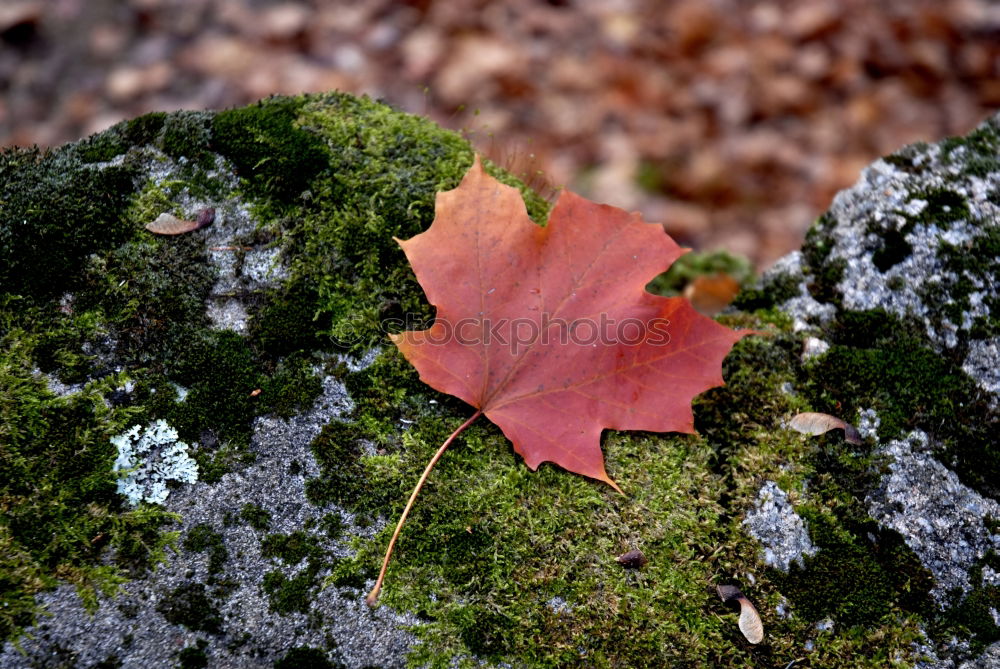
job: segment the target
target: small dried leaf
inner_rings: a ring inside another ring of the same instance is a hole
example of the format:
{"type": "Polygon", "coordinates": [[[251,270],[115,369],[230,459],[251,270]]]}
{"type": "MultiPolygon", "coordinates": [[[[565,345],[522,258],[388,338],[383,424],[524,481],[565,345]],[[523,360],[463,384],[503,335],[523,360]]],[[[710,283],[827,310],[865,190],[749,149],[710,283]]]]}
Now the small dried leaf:
{"type": "Polygon", "coordinates": [[[215,208],[205,208],[200,210],[196,221],[181,220],[169,213],[162,213],[152,222],[144,226],[147,230],[156,234],[167,235],[179,235],[206,227],[215,221],[215,208]]]}
{"type": "Polygon", "coordinates": [[[167,213],[162,213],[152,222],[147,224],[145,228],[152,233],[164,235],[178,235],[197,230],[199,226],[198,222],[179,219],[171,214],[167,213]]]}
{"type": "Polygon", "coordinates": [[[737,626],[751,644],[759,644],[763,639],[764,634],[762,621],[758,612],[754,606],[744,594],[736,586],[722,585],[716,587],[720,598],[727,603],[737,603],[740,608],[740,615],[737,626]]]}
{"type": "Polygon", "coordinates": [[[639,569],[649,562],[641,551],[637,549],[633,549],[621,555],[616,558],[617,562],[626,568],[635,569],[639,569]]]}
{"type": "Polygon", "coordinates": [[[252,391],[249,396],[251,397],[255,397],[259,395],[263,391],[259,388],[257,388],[252,391]]]}
{"type": "Polygon", "coordinates": [[[763,640],[764,634],[762,621],[756,609],[753,605],[746,597],[742,597],[739,601],[741,606],[741,612],[738,624],[740,630],[751,644],[758,644],[763,640]]]}
{"type": "Polygon", "coordinates": [[[843,429],[845,433],[845,439],[850,443],[857,445],[861,444],[861,435],[855,427],[836,417],[824,413],[804,412],[793,417],[789,424],[792,429],[804,434],[815,435],[820,435],[834,429],[843,429]]]}
{"type": "Polygon", "coordinates": [[[740,283],[726,273],[718,273],[714,275],[706,275],[698,276],[685,287],[683,295],[687,298],[698,312],[706,316],[715,316],[729,305],[739,291],[740,283]]]}

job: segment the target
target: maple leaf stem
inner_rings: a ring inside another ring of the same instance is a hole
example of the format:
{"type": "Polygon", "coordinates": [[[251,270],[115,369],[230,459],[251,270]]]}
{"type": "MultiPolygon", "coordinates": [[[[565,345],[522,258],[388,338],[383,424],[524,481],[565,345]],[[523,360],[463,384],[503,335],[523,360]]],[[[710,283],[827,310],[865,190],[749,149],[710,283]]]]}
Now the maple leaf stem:
{"type": "Polygon", "coordinates": [[[392,537],[387,548],[379,575],[374,586],[366,598],[366,603],[370,606],[374,606],[378,598],[395,544],[417,496],[433,468],[456,437],[475,421],[482,413],[482,409],[478,410],[449,436],[438,449],[425,468],[410,497],[400,517],[392,537]]]}

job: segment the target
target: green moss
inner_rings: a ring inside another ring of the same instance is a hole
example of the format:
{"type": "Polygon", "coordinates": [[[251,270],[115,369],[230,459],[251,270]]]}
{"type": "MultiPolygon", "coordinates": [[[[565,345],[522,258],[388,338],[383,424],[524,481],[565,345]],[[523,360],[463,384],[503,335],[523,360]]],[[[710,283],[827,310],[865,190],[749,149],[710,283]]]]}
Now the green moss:
{"type": "Polygon", "coordinates": [[[365,472],[359,461],[362,453],[359,441],[365,434],[357,425],[333,421],[326,425],[313,442],[311,447],[323,471],[321,476],[307,481],[306,486],[307,497],[315,504],[335,503],[353,511],[361,511],[371,506],[371,502],[368,498],[372,490],[365,482],[365,472]]]}
{"type": "Polygon", "coordinates": [[[300,98],[271,98],[251,106],[219,112],[213,119],[211,130],[211,149],[226,157],[235,167],[238,175],[242,178],[246,191],[252,196],[285,204],[297,203],[304,192],[310,189],[314,180],[327,173],[331,155],[322,138],[299,123],[299,118],[305,99],[300,98]]]}
{"type": "Polygon", "coordinates": [[[208,551],[209,555],[208,572],[211,575],[222,573],[228,556],[228,552],[224,544],[223,537],[208,524],[203,523],[195,526],[189,531],[183,542],[183,547],[190,552],[202,553],[208,551]]]}
{"type": "Polygon", "coordinates": [[[305,559],[307,564],[290,579],[278,570],[272,570],[265,575],[262,587],[269,600],[271,610],[284,615],[296,611],[307,613],[318,585],[318,575],[325,562],[326,552],[320,547],[318,537],[302,529],[288,534],[270,534],[261,541],[262,556],[280,561],[289,566],[299,565],[305,559]]]}
{"type": "Polygon", "coordinates": [[[847,266],[846,259],[838,258],[827,262],[812,273],[812,280],[807,285],[807,289],[814,299],[821,302],[839,305],[841,301],[838,285],[842,279],[847,266]]]}
{"type": "Polygon", "coordinates": [[[271,516],[269,512],[256,504],[247,503],[240,509],[240,517],[246,521],[253,529],[261,531],[268,529],[271,521],[271,516]]]}
{"type": "Polygon", "coordinates": [[[812,540],[819,550],[815,555],[804,557],[805,567],[793,566],[788,574],[776,574],[772,576],[791,602],[793,611],[812,620],[830,617],[842,625],[870,628],[879,624],[888,616],[899,610],[926,613],[933,611],[933,604],[928,595],[932,579],[896,532],[880,530],[874,522],[866,523],[849,531],[828,515],[803,506],[795,510],[806,520],[812,540]],[[861,537],[875,537],[871,541],[861,537]]]}
{"type": "Polygon", "coordinates": [[[884,272],[904,260],[912,254],[913,248],[905,239],[903,232],[898,230],[889,230],[882,233],[881,238],[881,246],[875,250],[872,256],[873,263],[880,271],[884,272]]]}
{"type": "MultiPolygon", "coordinates": [[[[385,603],[421,614],[428,622],[415,632],[424,642],[410,659],[415,665],[471,654],[492,662],[519,661],[538,666],[589,665],[668,666],[698,658],[732,667],[777,663],[812,626],[806,619],[777,623],[773,648],[752,650],[740,644],[735,622],[720,617],[725,610],[703,585],[726,580],[728,575],[756,570],[757,546],[747,538],[738,522],[743,506],[755,496],[762,477],[770,477],[794,488],[815,471],[803,457],[809,443],[780,429],[781,417],[809,408],[804,399],[780,391],[783,382],[806,383],[798,368],[801,340],[785,332],[742,341],[725,362],[726,387],[707,392],[696,403],[697,438],[609,433],[604,441],[610,473],[629,492],[627,499],[611,495],[600,486],[548,466],[528,472],[497,429],[486,423],[472,425],[438,464],[400,539],[383,596],[385,603]],[[623,571],[613,558],[633,546],[638,536],[651,565],[637,574],[623,571]],[[554,597],[566,601],[566,608],[549,608],[554,597]]],[[[394,518],[428,457],[469,411],[462,403],[429,391],[392,348],[369,367],[342,377],[356,403],[352,414],[326,427],[313,446],[324,474],[309,485],[316,501],[334,501],[356,511],[394,518]]],[[[833,666],[852,666],[858,656],[877,667],[895,652],[906,653],[916,628],[885,619],[882,626],[839,630],[823,647],[833,666]],[[869,632],[878,627],[880,642],[869,632]]],[[[356,558],[336,562],[329,583],[358,588],[376,571],[390,527],[371,543],[363,542],[356,558]]],[[[872,561],[885,573],[915,558],[900,542],[901,552],[872,561]]],[[[764,576],[751,595],[757,603],[780,597],[777,583],[764,576]]],[[[901,612],[905,586],[890,580],[887,588],[901,612]]],[[[744,316],[730,318],[729,325],[761,326],[744,316]]],[[[861,541],[836,521],[836,531],[856,542],[861,541]]]]}
{"type": "Polygon", "coordinates": [[[322,311],[319,301],[319,295],[315,287],[300,279],[295,279],[267,292],[262,302],[255,310],[250,325],[250,333],[257,347],[271,356],[277,357],[299,352],[309,352],[327,348],[330,343],[329,338],[322,337],[317,333],[330,329],[332,323],[329,314],[322,311]]]}
{"type": "Polygon", "coordinates": [[[962,167],[963,174],[984,178],[989,174],[1000,172],[1000,161],[996,158],[1000,150],[1000,132],[994,119],[990,119],[965,137],[953,137],[945,139],[941,144],[942,152],[945,162],[959,163],[962,167]]]}
{"type": "Polygon", "coordinates": [[[208,160],[211,137],[212,114],[204,112],[181,111],[168,115],[164,122],[162,135],[159,144],[165,154],[176,159],[183,158],[206,164],[208,160]]]}
{"type": "Polygon", "coordinates": [[[926,200],[928,204],[915,219],[917,223],[936,224],[939,228],[947,229],[952,222],[969,219],[970,213],[965,197],[953,191],[946,189],[934,189],[917,194],[916,198],[926,200]]]}
{"type": "Polygon", "coordinates": [[[208,657],[205,651],[208,645],[207,641],[199,638],[194,646],[188,646],[182,649],[178,655],[179,665],[180,669],[202,669],[208,666],[208,657]]]}
{"type": "MultiPolygon", "coordinates": [[[[548,466],[528,472],[493,425],[474,424],[438,465],[412,514],[392,564],[383,600],[426,616],[430,622],[417,632],[425,643],[410,660],[419,664],[472,653],[491,661],[525,661],[535,666],[586,665],[667,666],[691,657],[731,661],[732,650],[703,586],[715,566],[693,556],[708,554],[723,538],[733,538],[718,516],[723,487],[709,463],[731,457],[690,439],[609,433],[605,443],[611,473],[630,493],[623,499],[603,487],[548,466]],[[650,571],[629,574],[613,560],[641,535],[650,571]],[[559,613],[545,604],[557,596],[569,604],[559,613]]],[[[362,397],[351,423],[335,429],[313,447],[330,449],[323,477],[331,476],[329,463],[345,455],[337,449],[363,438],[385,455],[351,454],[363,482],[352,492],[365,508],[389,506],[389,517],[399,510],[425,461],[467,411],[462,405],[422,389],[393,352],[386,352],[370,368],[345,376],[353,397],[362,397]],[[416,419],[398,443],[395,427],[400,419],[416,419]]],[[[383,531],[380,540],[364,546],[355,563],[343,562],[334,567],[334,582],[343,584],[352,567],[374,569],[387,536],[383,531]]],[[[727,414],[718,400],[718,441],[745,431],[737,427],[748,416],[727,414]]],[[[750,665],[750,657],[737,650],[734,666],[750,665]]],[[[770,348],[747,343],[753,351],[773,353],[770,348]]],[[[346,480],[332,490],[352,485],[346,480]]],[[[795,347],[789,342],[783,358],[795,347]]]]}
{"type": "MultiPolygon", "coordinates": [[[[956,246],[943,240],[938,245],[938,255],[942,260],[946,271],[957,278],[928,284],[920,294],[925,303],[938,305],[940,312],[953,323],[964,323],[966,314],[972,310],[970,295],[978,290],[977,286],[986,285],[1000,272],[1000,229],[992,227],[966,244],[956,246]]],[[[1000,332],[1000,319],[996,316],[1000,311],[1000,299],[986,299],[987,314],[977,317],[970,331],[971,338],[987,338],[1000,332]]]]}
{"type": "Polygon", "coordinates": [[[972,651],[976,653],[980,652],[988,645],[1000,640],[1000,627],[995,622],[992,611],[1000,610],[1000,586],[982,584],[978,578],[972,581],[977,583],[967,595],[948,610],[939,623],[940,627],[934,630],[943,639],[947,633],[959,635],[964,638],[970,638],[972,651]]]}
{"type": "Polygon", "coordinates": [[[330,661],[324,651],[314,648],[300,646],[291,649],[286,653],[284,657],[274,663],[275,669],[334,669],[337,665],[330,661]]]}
{"type": "Polygon", "coordinates": [[[923,429],[935,438],[937,456],[958,474],[964,483],[992,497],[998,492],[995,482],[1000,471],[1000,454],[990,432],[996,410],[989,408],[976,383],[961,370],[961,359],[936,352],[922,333],[922,324],[903,322],[881,310],[860,313],[845,312],[826,334],[832,345],[829,351],[810,365],[814,406],[819,410],[851,417],[860,409],[875,408],[881,420],[879,434],[882,439],[895,438],[914,428],[923,429]]]}
{"type": "Polygon", "coordinates": [[[828,213],[824,213],[806,233],[806,239],[801,251],[803,259],[804,272],[810,279],[806,286],[810,294],[819,301],[840,304],[840,297],[837,285],[841,280],[846,267],[846,261],[841,258],[830,260],[829,256],[835,244],[829,233],[836,224],[836,219],[828,213]]]}
{"type": "Polygon", "coordinates": [[[884,273],[910,256],[913,251],[912,245],[906,240],[906,236],[918,225],[933,225],[946,230],[952,222],[969,218],[970,213],[964,197],[953,191],[945,189],[933,189],[912,194],[912,199],[922,199],[928,203],[919,214],[912,215],[902,210],[895,212],[907,220],[900,228],[886,228],[883,222],[870,221],[868,228],[879,240],[879,247],[875,249],[872,256],[874,265],[884,273]]]}
{"type": "Polygon", "coordinates": [[[329,512],[323,516],[318,524],[318,528],[331,540],[335,540],[339,538],[343,535],[345,528],[345,524],[340,514],[336,512],[329,512]]]}
{"type": "Polygon", "coordinates": [[[869,221],[868,230],[879,239],[879,246],[873,251],[873,263],[883,273],[912,255],[913,249],[906,237],[917,225],[936,226],[942,229],[947,229],[953,221],[968,220],[970,213],[965,198],[952,190],[944,189],[933,189],[912,194],[911,199],[925,200],[927,204],[918,214],[913,215],[901,210],[894,212],[905,219],[905,223],[900,227],[886,228],[884,222],[869,221]]]}
{"type": "Polygon", "coordinates": [[[26,296],[40,304],[56,294],[73,289],[89,255],[114,247],[131,237],[135,232],[120,222],[133,194],[136,171],[125,165],[100,169],[89,168],[76,161],[72,150],[66,149],[43,153],[37,150],[12,149],[0,151],[0,257],[0,283],[4,292],[26,296]]]}
{"type": "MultiPolygon", "coordinates": [[[[330,322],[329,330],[318,330],[343,347],[358,353],[385,342],[385,320],[430,317],[430,312],[394,238],[407,239],[427,228],[433,217],[435,192],[455,187],[471,162],[471,151],[466,141],[456,134],[442,130],[425,119],[405,115],[368,100],[337,94],[316,98],[301,108],[299,123],[322,138],[327,145],[339,147],[329,157],[329,172],[311,185],[312,200],[303,205],[301,222],[286,231],[296,257],[295,278],[303,285],[314,287],[319,296],[316,308],[301,315],[320,323],[330,322]],[[363,125],[355,120],[364,117],[363,125]]],[[[527,207],[536,220],[543,219],[549,205],[530,192],[527,207]]],[[[490,165],[487,170],[527,192],[525,186],[490,165]]]]}
{"type": "Polygon", "coordinates": [[[771,308],[782,304],[786,301],[798,295],[799,289],[799,279],[792,274],[781,273],[762,279],[759,285],[751,285],[743,288],[734,299],[733,307],[745,311],[752,311],[771,308]]]}
{"type": "Polygon", "coordinates": [[[211,633],[221,633],[222,618],[216,606],[210,599],[203,584],[195,582],[190,582],[181,585],[166,594],[157,605],[157,611],[161,613],[167,621],[173,624],[182,625],[193,631],[201,631],[211,633]]]}
{"type": "Polygon", "coordinates": [[[308,613],[311,601],[314,595],[316,575],[313,570],[305,569],[290,579],[278,570],[269,571],[263,578],[262,588],[268,598],[270,608],[273,612],[285,615],[295,612],[308,613]]]}
{"type": "Polygon", "coordinates": [[[74,146],[80,160],[85,163],[106,162],[134,147],[154,144],[168,116],[165,112],[153,112],[133,119],[122,121],[102,133],[86,138],[74,146]]]}
{"type": "Polygon", "coordinates": [[[665,272],[656,277],[646,288],[650,292],[666,296],[674,296],[682,294],[684,287],[697,277],[721,274],[727,275],[743,286],[752,279],[753,271],[748,259],[730,254],[724,251],[714,251],[712,252],[690,252],[683,255],[665,272]]]}
{"type": "Polygon", "coordinates": [[[883,160],[896,168],[911,174],[922,174],[931,163],[924,158],[928,150],[928,145],[924,142],[917,142],[907,146],[895,153],[883,158],[883,160]]]}
{"type": "Polygon", "coordinates": [[[262,383],[259,401],[263,409],[282,417],[288,418],[303,410],[307,409],[322,392],[322,382],[315,372],[310,361],[302,357],[290,357],[278,362],[272,374],[262,383]]]}
{"type": "Polygon", "coordinates": [[[83,284],[74,307],[82,312],[94,314],[115,337],[118,353],[132,366],[168,369],[169,362],[187,351],[194,333],[207,326],[204,304],[215,278],[199,242],[191,237],[166,242],[149,238],[124,244],[103,256],[93,258],[86,264],[83,284]]]}
{"type": "Polygon", "coordinates": [[[162,548],[171,538],[158,530],[174,516],[145,506],[132,510],[123,507],[112,468],[116,453],[109,437],[125,430],[136,411],[122,406],[110,406],[104,401],[124,379],[119,374],[89,383],[81,392],[62,399],[49,391],[44,380],[33,372],[36,337],[14,323],[30,324],[42,315],[27,307],[13,316],[0,319],[0,439],[4,455],[0,460],[0,495],[3,499],[3,519],[0,525],[0,596],[0,637],[9,639],[34,620],[33,595],[56,584],[55,576],[75,584],[86,602],[96,604],[95,591],[110,592],[120,582],[124,570],[140,572],[162,557],[162,548]],[[109,546],[117,552],[117,566],[102,565],[109,546]]]}
{"type": "Polygon", "coordinates": [[[252,419],[257,414],[260,401],[252,392],[261,388],[265,379],[261,369],[261,363],[244,338],[232,331],[203,331],[196,334],[169,364],[168,376],[190,391],[184,402],[176,404],[170,412],[169,421],[183,437],[194,439],[210,424],[220,439],[242,447],[249,443],[252,419]]]}
{"type": "Polygon", "coordinates": [[[301,531],[297,531],[290,534],[270,534],[261,543],[261,552],[264,557],[275,557],[290,565],[296,565],[308,557],[318,558],[323,555],[323,551],[319,548],[317,539],[308,533],[301,531]]]}
{"type": "Polygon", "coordinates": [[[819,217],[807,231],[805,241],[801,250],[807,271],[815,271],[824,265],[834,245],[829,235],[837,223],[836,218],[827,211],[819,217]]]}
{"type": "MultiPolygon", "coordinates": [[[[813,381],[797,362],[802,343],[795,337],[782,334],[764,339],[749,339],[737,346],[726,362],[727,386],[707,392],[696,403],[696,426],[703,438],[715,446],[718,456],[715,468],[727,483],[727,494],[720,499],[729,509],[746,507],[756,495],[762,476],[760,466],[781,468],[766,475],[794,497],[797,489],[808,490],[809,504],[795,507],[807,522],[811,538],[821,550],[805,560],[805,569],[795,567],[788,575],[770,569],[754,590],[779,592],[790,602],[793,613],[809,624],[830,615],[838,622],[834,637],[817,642],[817,652],[830,653],[828,666],[851,666],[851,653],[867,656],[874,666],[892,656],[875,641],[883,633],[910,635],[897,625],[900,615],[924,615],[933,610],[928,594],[932,578],[897,533],[883,530],[869,519],[862,500],[880,474],[880,463],[862,450],[847,444],[839,434],[809,439],[788,434],[775,420],[811,408],[805,396],[774,392],[787,379],[794,389],[809,388],[813,381]],[[787,433],[786,442],[778,436],[787,433]]],[[[755,566],[737,567],[746,558],[740,550],[757,556],[760,547],[728,539],[720,541],[727,570],[738,574],[755,566]]],[[[767,632],[769,640],[792,632],[787,629],[767,632]]]]}

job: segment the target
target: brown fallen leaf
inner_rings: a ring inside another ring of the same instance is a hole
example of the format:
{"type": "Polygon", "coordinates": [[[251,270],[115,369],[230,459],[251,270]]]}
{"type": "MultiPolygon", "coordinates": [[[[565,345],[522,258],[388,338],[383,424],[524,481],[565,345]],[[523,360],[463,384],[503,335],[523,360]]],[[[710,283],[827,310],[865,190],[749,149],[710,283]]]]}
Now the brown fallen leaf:
{"type": "Polygon", "coordinates": [[[617,557],[616,561],[624,567],[631,569],[639,569],[649,562],[641,551],[637,549],[633,549],[617,557]]]}
{"type": "Polygon", "coordinates": [[[764,632],[761,618],[755,607],[749,600],[737,587],[730,585],[719,585],[716,589],[723,602],[732,605],[739,605],[740,613],[738,624],[740,630],[751,644],[758,644],[763,640],[764,632]]]}
{"type": "Polygon", "coordinates": [[[857,445],[861,444],[861,436],[857,429],[852,425],[840,419],[828,414],[812,412],[804,412],[798,414],[791,419],[789,425],[792,429],[804,434],[819,435],[834,429],[843,429],[845,433],[845,438],[849,443],[857,445]]]}

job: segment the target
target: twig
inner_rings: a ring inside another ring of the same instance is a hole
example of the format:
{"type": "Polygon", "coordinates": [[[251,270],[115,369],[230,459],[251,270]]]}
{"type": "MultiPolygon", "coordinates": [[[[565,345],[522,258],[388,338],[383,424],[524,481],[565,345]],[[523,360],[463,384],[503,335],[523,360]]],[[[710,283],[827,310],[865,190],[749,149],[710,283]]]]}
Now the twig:
{"type": "Polygon", "coordinates": [[[482,414],[482,410],[478,410],[447,438],[428,463],[410,497],[400,517],[387,549],[378,578],[373,588],[366,598],[366,603],[370,606],[374,606],[378,598],[393,550],[404,523],[418,494],[433,468],[455,438],[478,418],[482,414]]]}

